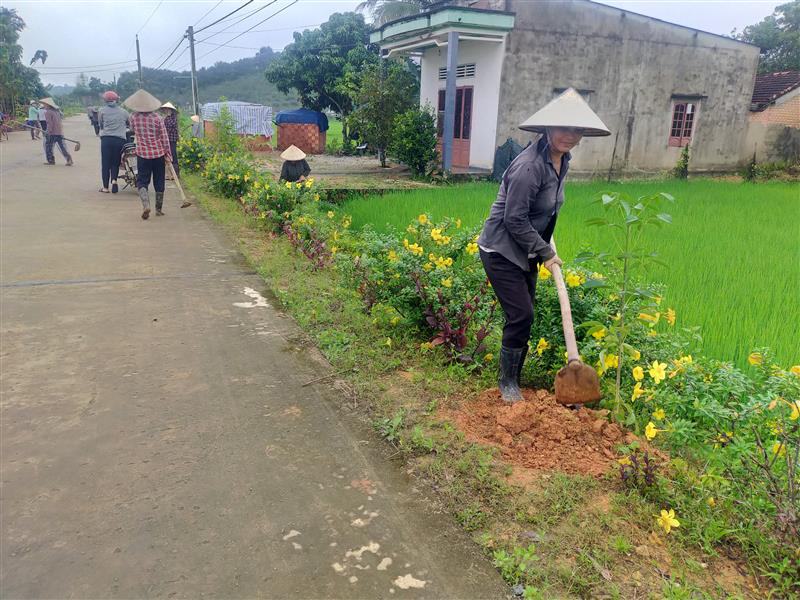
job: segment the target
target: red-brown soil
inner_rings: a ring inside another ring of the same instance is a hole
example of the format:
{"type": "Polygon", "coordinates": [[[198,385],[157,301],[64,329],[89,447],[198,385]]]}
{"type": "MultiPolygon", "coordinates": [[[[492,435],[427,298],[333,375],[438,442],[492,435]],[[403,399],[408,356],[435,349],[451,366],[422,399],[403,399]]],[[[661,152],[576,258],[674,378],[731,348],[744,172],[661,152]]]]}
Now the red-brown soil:
{"type": "Polygon", "coordinates": [[[497,388],[487,390],[474,400],[464,404],[458,409],[446,412],[445,416],[456,424],[470,440],[498,447],[507,462],[538,471],[559,471],[570,474],[580,474],[598,477],[606,473],[616,462],[615,447],[637,440],[636,436],[607,419],[608,411],[583,408],[573,410],[557,403],[554,396],[545,390],[522,390],[525,400],[511,405],[503,403],[497,388]]]}

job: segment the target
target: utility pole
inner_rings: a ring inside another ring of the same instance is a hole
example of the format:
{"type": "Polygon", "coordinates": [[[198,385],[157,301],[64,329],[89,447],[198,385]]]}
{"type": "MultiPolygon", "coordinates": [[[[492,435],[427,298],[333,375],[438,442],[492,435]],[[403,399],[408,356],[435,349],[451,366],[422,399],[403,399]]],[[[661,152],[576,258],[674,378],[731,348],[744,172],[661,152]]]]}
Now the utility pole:
{"type": "Polygon", "coordinates": [[[195,52],[193,32],[193,26],[188,26],[187,33],[189,44],[191,67],[191,82],[192,90],[193,114],[199,114],[198,102],[199,102],[198,94],[195,59],[195,52]]]}
{"type": "Polygon", "coordinates": [[[137,55],[138,77],[138,82],[139,88],[143,88],[143,84],[142,69],[140,53],[139,41],[138,34],[136,36],[136,51],[137,55]]]}

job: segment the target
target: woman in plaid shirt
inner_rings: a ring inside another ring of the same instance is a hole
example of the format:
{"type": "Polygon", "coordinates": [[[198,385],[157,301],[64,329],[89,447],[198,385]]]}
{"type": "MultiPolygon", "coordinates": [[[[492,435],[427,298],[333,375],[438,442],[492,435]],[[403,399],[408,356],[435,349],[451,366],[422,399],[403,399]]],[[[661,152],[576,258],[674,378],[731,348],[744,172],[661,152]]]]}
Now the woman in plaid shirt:
{"type": "Polygon", "coordinates": [[[164,116],[164,123],[167,133],[168,140],[169,140],[173,166],[176,176],[179,176],[179,168],[177,150],[177,143],[179,139],[178,115],[176,107],[172,103],[168,102],[161,106],[162,113],[164,116]]]}
{"type": "Polygon", "coordinates": [[[162,103],[146,91],[140,89],[128,98],[124,104],[133,111],[129,120],[136,139],[137,169],[137,186],[143,209],[141,217],[145,220],[149,218],[150,206],[148,190],[151,178],[156,192],[156,216],[163,216],[162,212],[165,183],[165,161],[172,161],[170,145],[166,129],[163,121],[157,113],[162,103]]]}

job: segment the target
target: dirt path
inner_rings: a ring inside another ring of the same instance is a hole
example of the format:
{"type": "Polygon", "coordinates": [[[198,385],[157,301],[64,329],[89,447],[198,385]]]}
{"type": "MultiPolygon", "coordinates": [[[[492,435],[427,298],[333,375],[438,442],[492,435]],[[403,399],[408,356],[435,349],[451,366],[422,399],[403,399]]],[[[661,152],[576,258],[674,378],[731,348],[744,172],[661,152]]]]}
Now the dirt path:
{"type": "Polygon", "coordinates": [[[167,190],[166,216],[141,222],[138,199],[129,189],[116,196],[98,194],[98,144],[84,116],[68,120],[65,133],[83,141],[73,168],[43,166],[41,142],[31,142],[27,133],[11,133],[11,141],[0,143],[2,247],[2,366],[2,554],[0,596],[7,598],[187,597],[358,598],[500,598],[508,589],[463,533],[392,463],[383,458],[380,442],[335,409],[344,400],[329,385],[301,386],[326,371],[293,344],[300,332],[260,294],[262,283],[195,207],[180,211],[176,190],[167,190]]]}

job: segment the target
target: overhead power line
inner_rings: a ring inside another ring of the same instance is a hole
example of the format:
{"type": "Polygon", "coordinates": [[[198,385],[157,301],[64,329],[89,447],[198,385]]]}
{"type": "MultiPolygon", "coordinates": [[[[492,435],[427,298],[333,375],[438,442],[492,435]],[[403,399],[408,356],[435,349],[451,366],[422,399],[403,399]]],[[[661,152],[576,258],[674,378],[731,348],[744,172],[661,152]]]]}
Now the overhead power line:
{"type": "Polygon", "coordinates": [[[247,2],[224,16],[218,19],[210,24],[205,26],[194,32],[196,34],[205,30],[228,18],[230,16],[241,10],[253,2],[255,0],[248,0],[247,2]]]}
{"type": "Polygon", "coordinates": [[[134,60],[127,60],[118,62],[93,65],[77,66],[45,66],[37,67],[37,70],[64,69],[87,69],[99,67],[122,65],[128,64],[137,62],[134,60]]]}
{"type": "MultiPolygon", "coordinates": [[[[165,70],[170,70],[173,64],[174,65],[189,49],[188,44],[169,64],[164,67],[165,70]]],[[[185,66],[180,69],[177,70],[182,71],[186,70],[186,66],[185,66]]]]}
{"type": "MultiPolygon", "coordinates": [[[[248,32],[250,33],[254,33],[275,32],[280,31],[299,30],[308,28],[319,27],[322,23],[316,23],[318,24],[313,24],[297,26],[280,28],[254,30],[248,32]]],[[[240,33],[244,33],[246,32],[228,31],[226,32],[232,34],[240,33]]],[[[208,37],[204,39],[209,39],[208,37]]]]}
{"type": "Polygon", "coordinates": [[[243,21],[274,4],[278,0],[272,0],[264,5],[244,15],[239,19],[226,27],[216,32],[212,32],[206,37],[201,40],[196,41],[204,41],[228,31],[243,21]]]}
{"type": "MultiPolygon", "coordinates": [[[[261,21],[260,21],[247,30],[241,33],[226,41],[225,44],[228,44],[254,29],[258,26],[271,19],[282,12],[286,10],[298,2],[300,0],[294,0],[284,7],[273,13],[269,16],[261,21]]],[[[217,47],[199,57],[198,60],[220,49],[217,47]]]]}
{"type": "Polygon", "coordinates": [[[205,13],[195,22],[194,26],[196,27],[203,19],[217,8],[222,2],[222,0],[219,0],[214,6],[205,13]]]}
{"type": "Polygon", "coordinates": [[[175,53],[183,42],[185,38],[185,36],[183,36],[178,42],[177,44],[169,54],[155,69],[160,69],[175,53]]]}
{"type": "Polygon", "coordinates": [[[163,3],[164,0],[160,0],[159,2],[150,14],[142,26],[137,30],[136,35],[138,35],[144,28],[149,22],[153,16],[163,3]]]}

